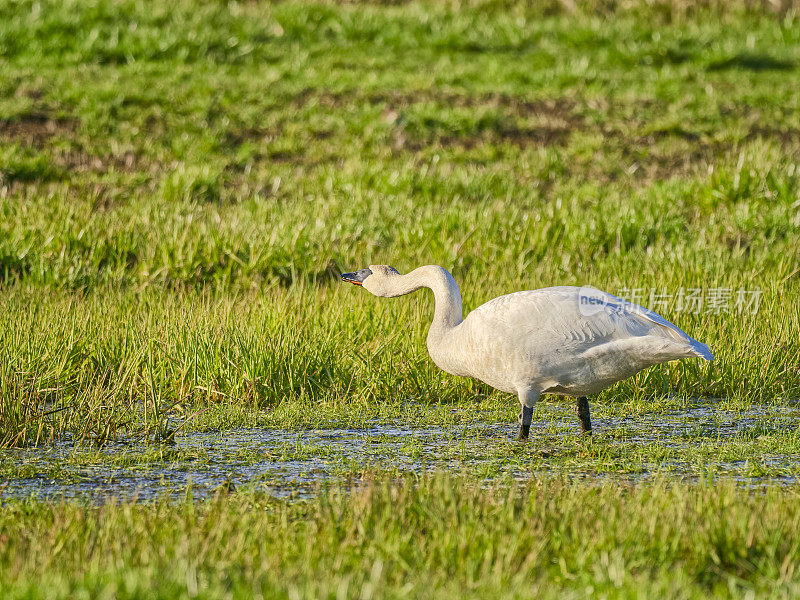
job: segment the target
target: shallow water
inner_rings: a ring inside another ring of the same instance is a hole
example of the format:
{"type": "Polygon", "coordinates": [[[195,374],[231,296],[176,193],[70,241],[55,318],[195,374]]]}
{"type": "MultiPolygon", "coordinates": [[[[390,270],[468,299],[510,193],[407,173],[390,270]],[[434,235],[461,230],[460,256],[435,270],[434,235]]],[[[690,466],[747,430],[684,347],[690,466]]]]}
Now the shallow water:
{"type": "Polygon", "coordinates": [[[377,468],[400,473],[439,470],[476,472],[489,481],[503,476],[523,480],[547,473],[558,473],[600,484],[609,480],[641,480],[660,474],[686,480],[723,476],[751,485],[796,484],[800,475],[800,454],[781,452],[729,456],[727,449],[738,443],[751,443],[777,436],[800,437],[800,407],[763,406],[732,413],[711,404],[700,404],[676,411],[594,420],[596,434],[592,442],[578,437],[576,420],[571,410],[562,404],[547,405],[548,418],[532,423],[531,443],[523,446],[514,441],[517,425],[475,422],[453,428],[432,427],[422,428],[383,424],[361,429],[280,430],[242,429],[219,432],[189,433],[178,438],[175,446],[109,444],[100,449],[76,447],[67,440],[50,447],[0,451],[0,468],[19,475],[0,481],[0,498],[33,497],[52,500],[78,498],[99,502],[114,498],[146,501],[158,497],[208,496],[231,484],[235,490],[264,490],[276,496],[304,497],[315,492],[321,484],[358,477],[360,472],[377,468]],[[655,449],[668,455],[664,460],[648,460],[620,466],[619,459],[629,457],[639,449],[655,449]],[[711,454],[696,455],[697,448],[711,448],[711,454]],[[611,452],[612,459],[603,463],[602,452],[611,452]]]}
{"type": "Polygon", "coordinates": [[[397,468],[413,471],[418,466],[398,449],[410,440],[423,440],[429,458],[436,455],[435,446],[448,443],[449,432],[434,428],[412,430],[390,426],[377,427],[366,429],[282,430],[241,429],[218,432],[191,433],[178,438],[175,445],[155,448],[134,447],[123,444],[109,444],[98,450],[76,448],[66,441],[46,449],[7,450],[0,452],[0,459],[34,471],[30,476],[13,478],[0,482],[0,497],[35,497],[50,499],[89,497],[97,500],[113,498],[146,500],[163,495],[183,496],[187,491],[196,497],[208,496],[223,486],[267,488],[274,495],[304,495],[335,476],[346,461],[365,461],[365,467],[378,455],[394,454],[397,468]],[[55,465],[61,465],[54,477],[52,473],[55,465]]]}

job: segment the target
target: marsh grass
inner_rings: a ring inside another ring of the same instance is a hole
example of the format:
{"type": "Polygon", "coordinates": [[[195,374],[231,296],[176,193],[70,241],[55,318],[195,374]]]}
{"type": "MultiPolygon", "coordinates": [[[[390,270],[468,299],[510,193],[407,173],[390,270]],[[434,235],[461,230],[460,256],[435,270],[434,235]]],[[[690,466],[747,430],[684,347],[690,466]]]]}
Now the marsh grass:
{"type": "Polygon", "coordinates": [[[66,436],[82,444],[119,439],[165,441],[184,431],[238,426],[325,427],[405,420],[432,424],[455,419],[436,406],[472,407],[478,398],[492,420],[513,419],[514,404],[480,384],[443,375],[426,358],[423,341],[431,303],[421,295],[384,303],[338,283],[338,271],[386,262],[404,271],[428,262],[445,265],[461,283],[467,310],[503,292],[562,284],[675,292],[691,288],[762,291],[760,310],[687,313],[673,303],[653,308],[711,346],[719,359],[709,366],[688,362],[654,368],[599,395],[600,410],[657,411],[677,397],[721,398],[740,407],[797,399],[800,389],[798,242],[800,121],[794,85],[800,58],[797,19],[791,5],[681,3],[479,3],[468,5],[412,2],[401,6],[350,3],[214,4],[181,1],[150,10],[125,0],[93,3],[16,1],[0,7],[0,400],[0,446],[25,446],[66,436]]]}
{"type": "MultiPolygon", "coordinates": [[[[26,290],[5,290],[6,306],[0,336],[3,438],[5,446],[44,442],[68,433],[78,442],[137,437],[154,440],[170,439],[176,431],[252,425],[305,428],[363,426],[375,421],[442,422],[434,407],[442,403],[487,411],[486,418],[512,420],[516,401],[475,382],[449,377],[436,370],[425,355],[424,336],[428,298],[382,304],[374,299],[355,295],[360,290],[325,288],[308,298],[304,290],[228,295],[152,292],[133,293],[109,291],[44,299],[26,290]],[[398,323],[414,323],[414,336],[408,336],[398,323]]],[[[612,400],[626,414],[632,410],[659,411],[657,397],[723,397],[738,406],[784,402],[798,395],[797,313],[780,301],[767,301],[757,315],[740,315],[741,326],[731,330],[728,314],[697,319],[698,338],[711,341],[714,331],[727,332],[724,345],[711,343],[718,357],[711,366],[677,363],[649,370],[599,395],[596,406],[612,400]],[[759,337],[771,340],[766,346],[751,343],[759,337]]]]}
{"type": "Polygon", "coordinates": [[[136,599],[153,593],[173,597],[443,597],[580,597],[589,594],[616,598],[655,594],[683,598],[768,596],[791,598],[798,590],[800,512],[796,488],[749,491],[728,482],[687,486],[660,480],[646,484],[595,487],[555,477],[522,484],[511,481],[488,487],[468,478],[441,475],[392,479],[375,475],[353,481],[348,487],[323,489],[308,502],[285,502],[258,494],[221,493],[206,502],[155,501],[145,506],[111,502],[95,507],[69,502],[53,504],[14,500],[3,504],[0,525],[0,587],[7,598],[72,597],[83,594],[136,599]]]}
{"type": "Polygon", "coordinates": [[[800,592],[797,401],[800,396],[800,98],[796,92],[800,52],[797,2],[683,0],[407,2],[171,2],[16,0],[0,3],[0,447],[21,447],[0,452],[0,594],[3,598],[282,597],[796,597],[800,592]],[[443,375],[426,356],[424,340],[432,299],[424,294],[386,302],[339,283],[337,273],[379,262],[405,271],[429,262],[449,267],[461,285],[467,311],[504,292],[555,285],[591,285],[616,293],[637,288],[673,295],[692,288],[761,291],[759,310],[684,311],[674,299],[653,308],[714,350],[713,364],[685,361],[652,368],[592,398],[595,439],[580,438],[563,402],[547,397],[536,409],[537,434],[524,446],[511,440],[518,402],[477,382],[443,375]],[[164,492],[160,500],[43,501],[5,492],[17,483],[45,481],[63,494],[121,474],[164,492]],[[169,468],[230,474],[211,498],[157,480],[169,468]],[[282,439],[219,449],[190,443],[192,434],[247,437],[246,426],[282,439]],[[280,471],[289,462],[325,484],[292,485],[280,471]],[[321,432],[335,427],[351,432],[335,447],[321,432]],[[273,465],[243,481],[236,471],[273,465]]]}

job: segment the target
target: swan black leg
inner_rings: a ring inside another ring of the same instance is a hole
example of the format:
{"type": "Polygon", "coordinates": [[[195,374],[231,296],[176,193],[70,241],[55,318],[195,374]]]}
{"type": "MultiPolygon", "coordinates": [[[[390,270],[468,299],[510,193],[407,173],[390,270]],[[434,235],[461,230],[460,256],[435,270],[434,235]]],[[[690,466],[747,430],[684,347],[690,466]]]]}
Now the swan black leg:
{"type": "Polygon", "coordinates": [[[590,435],[592,434],[592,429],[588,399],[584,396],[578,398],[575,410],[578,417],[581,423],[583,433],[590,435]]]}
{"type": "Polygon", "coordinates": [[[518,441],[524,441],[528,439],[532,418],[533,408],[531,407],[523,406],[519,417],[520,425],[518,441]]]}

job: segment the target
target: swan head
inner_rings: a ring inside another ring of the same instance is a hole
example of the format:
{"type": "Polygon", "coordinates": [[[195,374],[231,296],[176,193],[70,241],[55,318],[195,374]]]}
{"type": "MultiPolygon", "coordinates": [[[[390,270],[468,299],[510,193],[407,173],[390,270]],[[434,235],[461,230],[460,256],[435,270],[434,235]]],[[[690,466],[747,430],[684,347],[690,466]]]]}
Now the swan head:
{"type": "Polygon", "coordinates": [[[343,281],[364,287],[368,291],[376,296],[383,297],[391,297],[395,295],[392,284],[391,278],[399,276],[397,270],[390,266],[386,265],[370,265],[369,267],[352,273],[343,273],[341,277],[343,281]]]}

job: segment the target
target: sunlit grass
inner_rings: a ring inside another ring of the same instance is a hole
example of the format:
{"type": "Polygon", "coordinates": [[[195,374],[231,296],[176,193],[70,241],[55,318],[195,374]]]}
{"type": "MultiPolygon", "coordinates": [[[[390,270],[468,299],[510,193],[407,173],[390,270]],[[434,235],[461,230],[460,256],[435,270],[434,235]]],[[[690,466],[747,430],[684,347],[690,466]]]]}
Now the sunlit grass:
{"type": "Polygon", "coordinates": [[[761,596],[793,597],[798,591],[800,511],[796,489],[771,488],[753,493],[727,482],[686,486],[659,479],[647,484],[596,487],[553,478],[522,484],[510,481],[487,488],[468,478],[434,477],[388,479],[378,476],[354,481],[349,488],[322,489],[310,502],[284,502],[258,494],[219,494],[209,501],[153,502],[144,506],[110,502],[96,508],[74,503],[47,504],[15,500],[4,503],[0,525],[0,585],[6,598],[66,598],[81,595],[137,598],[155,593],[167,597],[362,597],[403,598],[458,597],[582,597],[588,593],[608,597],[651,595],[688,598],[761,596]]]}
{"type": "Polygon", "coordinates": [[[11,0],[0,4],[0,448],[0,488],[0,597],[5,598],[147,597],[344,598],[797,597],[800,557],[800,427],[800,165],[800,27],[793,3],[650,1],[443,2],[428,0],[400,3],[11,0]],[[545,397],[534,412],[535,433],[526,445],[513,440],[518,401],[480,383],[443,374],[429,361],[423,340],[433,309],[427,292],[388,302],[337,281],[339,271],[389,263],[403,272],[433,262],[453,271],[469,310],[502,293],[555,285],[592,285],[616,294],[629,293],[713,348],[715,362],[683,361],[652,368],[591,398],[595,436],[583,437],[565,399],[545,397]],[[760,293],[758,308],[736,305],[739,293],[760,293]],[[703,305],[687,311],[683,294],[700,289],[703,305]],[[119,502],[91,493],[97,486],[125,497],[119,502]],[[177,481],[198,482],[187,489],[164,482],[171,469],[177,481]],[[722,289],[730,294],[717,309],[710,302],[722,289]],[[150,485],[140,498],[130,485],[150,485]]]}
{"type": "Polygon", "coordinates": [[[148,11],[133,2],[68,3],[19,1],[0,7],[0,302],[0,446],[24,446],[68,437],[81,445],[115,440],[168,442],[188,431],[250,426],[301,429],[402,423],[456,426],[478,415],[489,423],[513,421],[516,401],[475,382],[443,375],[426,357],[423,340],[431,303],[424,294],[388,302],[337,282],[339,270],[386,262],[403,271],[428,262],[447,266],[461,283],[467,310],[503,292],[554,285],[592,285],[616,293],[640,289],[639,302],[652,305],[650,291],[670,299],[652,307],[710,346],[718,359],[710,365],[688,360],[649,370],[593,398],[594,411],[610,425],[629,415],[659,414],[697,399],[720,399],[722,409],[785,404],[800,396],[800,346],[798,340],[800,193],[798,100],[794,85],[800,57],[795,13],[777,14],[745,4],[699,7],[683,3],[531,6],[513,3],[376,5],[372,4],[197,4],[186,0],[148,11]],[[682,310],[680,293],[701,289],[704,304],[695,311],[682,310]],[[758,311],[736,305],[737,293],[761,293],[758,311]],[[708,302],[720,288],[731,295],[718,311],[708,302]]]}

